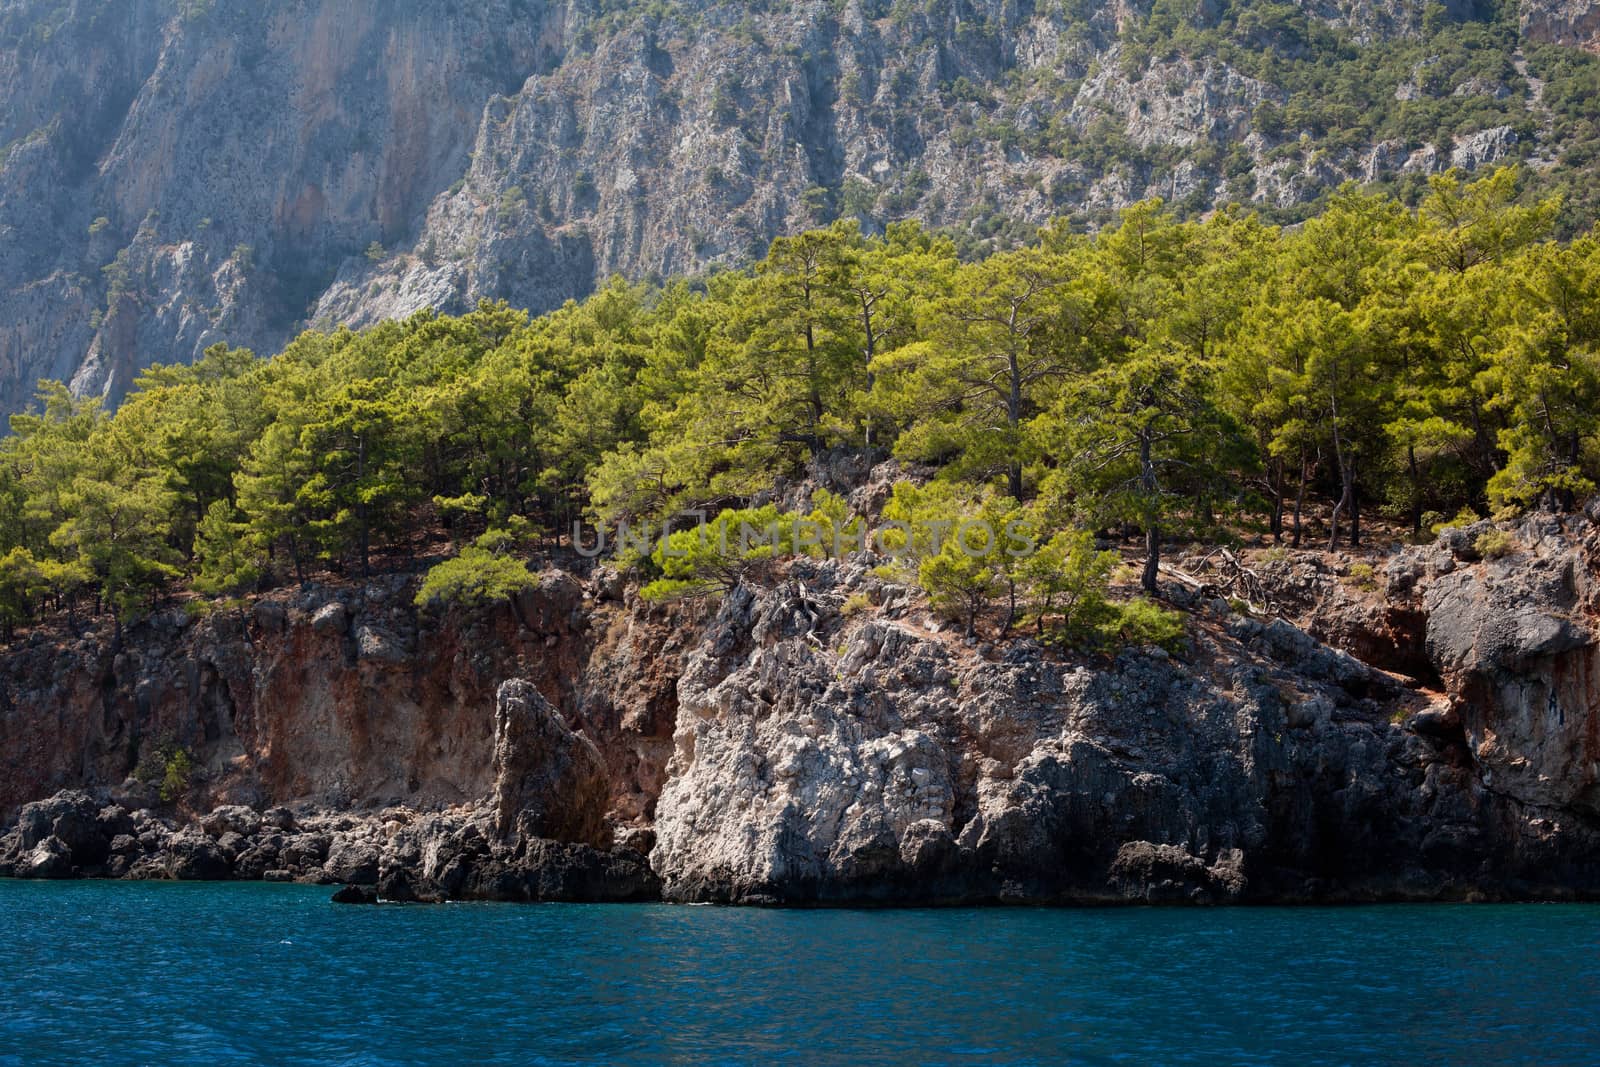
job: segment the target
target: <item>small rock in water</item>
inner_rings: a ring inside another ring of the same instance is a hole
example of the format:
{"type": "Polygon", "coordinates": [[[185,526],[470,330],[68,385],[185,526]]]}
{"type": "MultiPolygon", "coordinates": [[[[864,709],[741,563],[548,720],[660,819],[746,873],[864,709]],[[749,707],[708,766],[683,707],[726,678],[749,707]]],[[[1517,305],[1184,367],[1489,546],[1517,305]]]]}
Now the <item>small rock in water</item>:
{"type": "Polygon", "coordinates": [[[335,892],[331,899],[333,903],[348,904],[378,904],[378,893],[374,887],[357,885],[347,885],[335,892]]]}

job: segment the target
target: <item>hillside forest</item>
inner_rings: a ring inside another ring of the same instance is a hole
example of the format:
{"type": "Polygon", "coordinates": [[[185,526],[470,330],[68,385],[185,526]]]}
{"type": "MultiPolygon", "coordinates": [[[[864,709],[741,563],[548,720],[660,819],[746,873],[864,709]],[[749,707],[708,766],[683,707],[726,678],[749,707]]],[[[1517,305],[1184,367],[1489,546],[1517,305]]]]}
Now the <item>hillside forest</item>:
{"type": "MultiPolygon", "coordinates": [[[[526,560],[570,541],[574,522],[649,524],[694,509],[726,521],[782,518],[771,489],[841,452],[900,459],[904,473],[883,513],[910,523],[971,517],[1030,524],[1040,547],[1026,556],[911,545],[899,568],[965,625],[1028,626],[1069,643],[1169,637],[1173,620],[1151,599],[1112,604],[1105,589],[1128,544],[1146,594],[1158,595],[1161,552],[1178,539],[1220,543],[1248,535],[1287,545],[1360,546],[1375,521],[1419,536],[1460,516],[1575,507],[1600,478],[1600,238],[1557,239],[1562,204],[1528,194],[1525,175],[1510,167],[1474,181],[1437,175],[1416,207],[1347,185],[1305,224],[1283,229],[1237,207],[1183,221],[1158,200],[1138,204],[1095,233],[1058,221],[1019,248],[963,259],[951,239],[907,221],[867,235],[854,219],[778,240],[754,267],[651,286],[614,279],[588,299],[537,317],[491,302],[457,318],[428,312],[363,330],[305,331],[272,358],[218,344],[192,365],[155,365],[114,414],[49,382],[0,444],[0,638],[54,613],[111,612],[123,624],[178,594],[230,598],[328,572],[352,578],[429,559],[423,606],[498,598],[535,580],[526,560]]],[[[623,554],[651,598],[701,595],[732,584],[776,553],[819,551],[791,543],[737,551],[700,540],[681,551],[623,554]]],[[[841,494],[812,492],[808,520],[837,527],[861,522],[841,494]]]]}

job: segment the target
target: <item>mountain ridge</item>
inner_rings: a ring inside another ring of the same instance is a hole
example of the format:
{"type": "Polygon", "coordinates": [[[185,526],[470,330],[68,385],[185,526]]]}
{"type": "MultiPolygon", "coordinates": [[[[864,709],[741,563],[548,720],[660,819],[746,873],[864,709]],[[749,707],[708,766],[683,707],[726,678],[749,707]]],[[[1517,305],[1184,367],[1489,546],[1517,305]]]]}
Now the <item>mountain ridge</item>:
{"type": "Polygon", "coordinates": [[[1584,93],[1598,65],[1572,46],[1594,47],[1599,5],[1538,0],[1499,12],[1477,4],[1033,4],[1002,0],[781,5],[694,3],[459,4],[437,0],[393,10],[351,0],[312,0],[263,13],[230,0],[18,0],[0,13],[0,414],[23,409],[42,376],[115,403],[150,362],[187,362],[219,340],[273,352],[305,324],[360,326],[427,307],[459,312],[488,296],[540,311],[585,295],[607,276],[685,275],[748,262],[774,237],[852,213],[872,227],[910,216],[958,234],[973,249],[1011,242],[1056,214],[1089,224],[1134,201],[1159,194],[1188,214],[1235,200],[1292,222],[1345,179],[1404,187],[1429,173],[1527,159],[1543,177],[1539,192],[1571,185],[1578,219],[1599,107],[1584,93]]]}

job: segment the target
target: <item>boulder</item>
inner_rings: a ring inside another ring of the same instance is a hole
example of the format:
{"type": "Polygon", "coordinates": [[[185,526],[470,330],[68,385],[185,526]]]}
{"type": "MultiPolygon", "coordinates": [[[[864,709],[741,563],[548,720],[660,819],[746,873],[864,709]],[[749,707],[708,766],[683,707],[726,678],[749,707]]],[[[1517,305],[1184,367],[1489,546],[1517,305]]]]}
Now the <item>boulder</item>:
{"type": "Polygon", "coordinates": [[[166,845],[166,871],[170,878],[182,881],[219,881],[228,879],[231,872],[228,857],[214,840],[192,828],[169,839],[166,845]]]}
{"type": "Polygon", "coordinates": [[[265,879],[267,874],[279,868],[280,852],[275,843],[263,842],[247,848],[238,853],[234,861],[234,876],[242,880],[265,879]]]}
{"type": "Polygon", "coordinates": [[[40,841],[29,850],[15,869],[16,877],[28,879],[55,880],[72,878],[75,874],[70,848],[60,839],[51,835],[40,841]]]}
{"type": "Polygon", "coordinates": [[[329,855],[331,839],[326,833],[302,832],[288,837],[281,848],[280,857],[283,867],[306,868],[321,867],[329,855]]]}
{"type": "Polygon", "coordinates": [[[292,811],[285,807],[278,806],[267,809],[262,815],[262,822],[265,827],[285,832],[294,831],[297,827],[296,819],[292,811]]]}
{"type": "Polygon", "coordinates": [[[200,820],[200,826],[208,835],[219,838],[228,833],[249,837],[258,833],[262,826],[262,816],[251,808],[240,805],[227,805],[215,809],[200,820]]]}
{"type": "Polygon", "coordinates": [[[413,871],[405,867],[396,867],[385,870],[377,882],[377,894],[382,900],[405,903],[439,903],[445,899],[441,890],[413,871]]]}
{"type": "Polygon", "coordinates": [[[330,849],[323,869],[334,880],[351,884],[372,885],[377,884],[380,867],[380,853],[376,846],[369,843],[340,837],[330,849]]]}
{"type": "Polygon", "coordinates": [[[604,817],[609,803],[609,785],[604,762],[593,741],[574,731],[530,682],[518,679],[502,683],[496,697],[494,760],[496,831],[504,838],[512,833],[567,842],[602,845],[609,832],[604,817]]]}

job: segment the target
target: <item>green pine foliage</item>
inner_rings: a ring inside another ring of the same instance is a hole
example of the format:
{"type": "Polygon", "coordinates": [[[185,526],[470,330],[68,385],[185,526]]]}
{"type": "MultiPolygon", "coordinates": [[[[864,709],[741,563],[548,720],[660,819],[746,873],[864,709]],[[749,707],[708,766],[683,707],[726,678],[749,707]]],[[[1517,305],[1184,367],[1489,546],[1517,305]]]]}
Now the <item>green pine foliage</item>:
{"type": "Polygon", "coordinates": [[[707,523],[665,534],[649,559],[661,576],[643,587],[640,595],[648,601],[663,601],[733,589],[758,569],[776,559],[798,553],[807,545],[821,545],[821,527],[796,514],[780,512],[774,504],[755,508],[726,509],[707,523]]]}
{"type": "Polygon", "coordinates": [[[458,555],[435,566],[429,570],[415,598],[417,607],[437,610],[453,608],[476,609],[513,599],[518,595],[536,589],[538,581],[524,561],[515,555],[519,538],[510,530],[492,529],[459,551],[458,555]]]}
{"type": "Polygon", "coordinates": [[[307,331],[271,360],[217,345],[192,367],[153,367],[114,416],[49,382],[0,444],[0,636],[53,612],[100,611],[131,620],[181,588],[231,596],[325,573],[357,577],[447,542],[469,546],[428,575],[423,604],[495,602],[528,586],[527,547],[564,541],[576,520],[661,525],[687,509],[713,516],[709,541],[696,530],[619,552],[661,598],[728,590],[784,555],[853,552],[865,530],[845,499],[819,491],[797,516],[760,503],[780,478],[796,480],[821,453],[843,448],[929,465],[933,480],[895,487],[880,548],[903,556],[896,570],[967,631],[1023,625],[1075,648],[1134,641],[1178,648],[1182,631],[1155,605],[1110,596],[1112,559],[1089,534],[1141,537],[1146,591],[1158,588],[1163,545],[1251,523],[1287,542],[1362,543],[1375,514],[1423,533],[1444,515],[1573,508],[1600,483],[1600,238],[1557,239],[1566,211],[1511,168],[1474,181],[1436,176],[1415,208],[1392,196],[1344,188],[1305,226],[1281,230],[1238,210],[1189,221],[1157,202],[1139,205],[1093,235],[1057,222],[1020,249],[964,263],[950,242],[908,222],[871,235],[849,221],[780,241],[751,269],[655,287],[614,280],[588,299],[536,318],[496,303],[455,318],[427,312],[365,330],[307,331]],[[992,546],[937,544],[930,531],[979,521],[1003,533],[992,546]],[[738,529],[774,521],[788,530],[759,544],[739,544],[738,529]]]}

